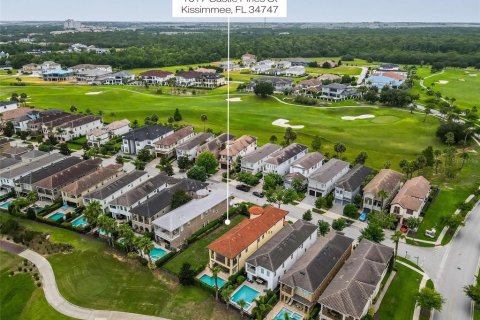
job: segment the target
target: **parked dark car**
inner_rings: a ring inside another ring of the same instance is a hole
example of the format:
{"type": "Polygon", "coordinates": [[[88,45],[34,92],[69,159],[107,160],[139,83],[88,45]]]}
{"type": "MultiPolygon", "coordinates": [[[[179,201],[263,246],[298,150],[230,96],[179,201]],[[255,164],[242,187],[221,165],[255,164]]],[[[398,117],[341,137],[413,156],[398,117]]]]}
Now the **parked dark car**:
{"type": "Polygon", "coordinates": [[[259,198],[264,198],[264,193],[255,191],[254,190],[253,195],[259,198]]]}
{"type": "Polygon", "coordinates": [[[246,192],[249,192],[251,188],[250,186],[242,184],[243,185],[237,185],[236,188],[238,190],[246,192]]]}

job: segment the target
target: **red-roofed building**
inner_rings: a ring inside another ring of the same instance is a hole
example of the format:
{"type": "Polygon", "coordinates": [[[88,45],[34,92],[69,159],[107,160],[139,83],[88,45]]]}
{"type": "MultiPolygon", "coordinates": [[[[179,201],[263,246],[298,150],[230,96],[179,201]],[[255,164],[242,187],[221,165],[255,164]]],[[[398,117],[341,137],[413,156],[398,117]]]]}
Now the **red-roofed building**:
{"type": "Polygon", "coordinates": [[[250,219],[244,220],[208,246],[210,259],[209,263],[210,267],[217,265],[230,275],[237,273],[240,269],[244,267],[247,259],[257,250],[278,232],[282,229],[288,211],[270,206],[266,206],[260,213],[258,207],[254,209],[254,214],[251,214],[250,219]]]}
{"type": "Polygon", "coordinates": [[[175,77],[173,73],[171,72],[159,70],[150,70],[140,74],[140,76],[146,83],[151,84],[155,84],[164,85],[168,82],[167,81],[175,77]]]}

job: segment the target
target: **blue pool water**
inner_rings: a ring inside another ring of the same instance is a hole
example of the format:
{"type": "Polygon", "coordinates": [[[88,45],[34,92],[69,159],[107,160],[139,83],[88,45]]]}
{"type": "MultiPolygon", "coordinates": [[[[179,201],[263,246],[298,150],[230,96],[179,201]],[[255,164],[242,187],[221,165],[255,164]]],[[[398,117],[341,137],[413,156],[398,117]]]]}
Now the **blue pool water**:
{"type": "Polygon", "coordinates": [[[234,303],[238,304],[238,301],[243,300],[246,302],[244,309],[244,310],[248,310],[250,307],[252,303],[260,294],[260,292],[259,292],[245,284],[240,287],[240,288],[231,298],[231,299],[234,303]]]}
{"type": "Polygon", "coordinates": [[[2,209],[8,210],[8,206],[9,208],[10,201],[8,201],[6,202],[1,205],[0,206],[2,209]]]}
{"type": "Polygon", "coordinates": [[[149,255],[152,261],[154,262],[161,258],[167,254],[167,251],[161,248],[154,248],[150,251],[149,255]]]}
{"type": "Polygon", "coordinates": [[[284,308],[282,308],[278,314],[277,314],[273,320],[284,320],[285,318],[285,314],[287,314],[288,315],[288,319],[298,320],[302,320],[303,318],[300,314],[292,312],[291,310],[284,308]]]}
{"type": "MultiPolygon", "coordinates": [[[[206,284],[211,287],[215,287],[215,278],[206,274],[204,274],[198,279],[202,282],[206,284]]],[[[218,288],[224,287],[222,286],[225,285],[226,281],[223,279],[219,277],[217,277],[217,284],[218,288]]]]}
{"type": "Polygon", "coordinates": [[[56,221],[57,221],[64,218],[64,214],[59,212],[57,212],[48,218],[51,220],[56,221]]]}
{"type": "MultiPolygon", "coordinates": [[[[98,229],[99,234],[103,236],[107,236],[107,232],[104,230],[100,228],[101,229],[98,229]]],[[[111,233],[108,233],[108,236],[111,236],[111,233]]]]}
{"type": "Polygon", "coordinates": [[[71,222],[72,226],[77,227],[83,227],[88,225],[88,223],[84,215],[81,215],[81,216],[77,218],[71,222]]]}
{"type": "Polygon", "coordinates": [[[65,204],[60,208],[65,211],[69,208],[69,205],[68,204],[65,204]]]}

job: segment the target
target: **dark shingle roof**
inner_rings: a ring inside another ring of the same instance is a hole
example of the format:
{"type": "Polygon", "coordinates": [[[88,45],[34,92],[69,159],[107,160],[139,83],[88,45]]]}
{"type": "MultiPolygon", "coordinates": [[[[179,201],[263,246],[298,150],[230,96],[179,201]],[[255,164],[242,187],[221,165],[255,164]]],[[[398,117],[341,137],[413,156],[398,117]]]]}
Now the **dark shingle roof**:
{"type": "Polygon", "coordinates": [[[320,237],[317,240],[293,266],[279,281],[293,288],[298,287],[312,293],[326,280],[329,274],[342,257],[350,248],[354,240],[342,235],[332,232],[327,235],[320,237]]]}
{"type": "Polygon", "coordinates": [[[307,170],[312,168],[313,167],[317,164],[325,160],[325,156],[317,152],[313,152],[305,155],[292,163],[292,166],[299,166],[307,170]]]}
{"type": "Polygon", "coordinates": [[[81,162],[77,164],[47,177],[33,184],[37,187],[49,189],[56,189],[66,185],[79,179],[83,177],[96,170],[101,165],[102,161],[101,159],[90,159],[81,162]]]}
{"type": "Polygon", "coordinates": [[[259,148],[242,158],[242,162],[243,161],[250,163],[255,163],[269,156],[274,152],[280,149],[281,148],[280,146],[275,144],[268,143],[259,148]]]}
{"type": "Polygon", "coordinates": [[[294,143],[290,145],[280,150],[279,150],[272,154],[270,158],[266,160],[267,163],[276,164],[280,164],[284,162],[298,154],[308,149],[308,147],[300,144],[294,143]]]}
{"type": "Polygon", "coordinates": [[[174,130],[170,127],[157,125],[151,126],[146,126],[135,129],[123,135],[123,138],[129,140],[141,141],[148,140],[153,140],[166,134],[174,130]]]}
{"type": "Polygon", "coordinates": [[[256,266],[260,266],[274,272],[276,270],[287,260],[289,256],[295,252],[310,236],[316,232],[317,226],[302,220],[298,220],[293,224],[288,224],[284,227],[254,253],[248,258],[247,263],[256,266]]]}
{"type": "Polygon", "coordinates": [[[143,176],[147,174],[147,172],[138,170],[133,171],[128,173],[115,180],[104,187],[93,192],[86,196],[86,198],[98,199],[102,200],[105,199],[116,192],[121,189],[143,176]]]}
{"type": "Polygon", "coordinates": [[[388,265],[393,255],[393,249],[389,247],[363,239],[320,297],[318,301],[321,304],[342,314],[356,318],[361,318],[366,304],[372,296],[376,287],[381,280],[381,276],[388,265]]]}
{"type": "Polygon", "coordinates": [[[44,168],[34,172],[29,173],[28,175],[20,179],[18,183],[32,184],[57,173],[61,171],[79,163],[83,160],[77,157],[68,157],[56,163],[50,165],[44,168]]]}
{"type": "Polygon", "coordinates": [[[207,140],[212,138],[214,136],[210,133],[199,133],[184,143],[178,146],[177,149],[180,150],[190,150],[195,147],[204,144],[207,140]]]}
{"type": "Polygon", "coordinates": [[[110,202],[110,205],[118,205],[128,207],[132,206],[134,204],[151,193],[155,190],[159,188],[163,185],[171,185],[177,183],[179,180],[168,176],[164,174],[160,174],[148,180],[110,202]]]}
{"type": "Polygon", "coordinates": [[[179,190],[183,190],[189,192],[195,192],[208,186],[208,184],[200,182],[195,180],[189,179],[182,179],[181,181],[170,188],[162,190],[158,193],[147,200],[138,206],[131,210],[131,213],[150,218],[169,206],[171,203],[172,197],[175,192],[179,190]]]}
{"type": "Polygon", "coordinates": [[[13,158],[5,157],[0,159],[0,170],[6,169],[6,168],[14,165],[20,163],[20,160],[13,158]]]}
{"type": "Polygon", "coordinates": [[[347,191],[355,191],[359,187],[360,187],[365,180],[373,171],[371,168],[366,167],[362,165],[356,165],[343,177],[338,181],[336,186],[347,191]]]}

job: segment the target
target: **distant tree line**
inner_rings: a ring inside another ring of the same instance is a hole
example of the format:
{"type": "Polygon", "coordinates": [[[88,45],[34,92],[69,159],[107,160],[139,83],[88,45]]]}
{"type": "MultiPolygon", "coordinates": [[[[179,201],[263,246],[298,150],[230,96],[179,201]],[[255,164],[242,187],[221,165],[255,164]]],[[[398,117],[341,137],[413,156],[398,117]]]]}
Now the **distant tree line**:
{"type": "MultiPolygon", "coordinates": [[[[475,66],[480,69],[480,31],[476,28],[429,28],[373,29],[311,29],[305,30],[297,28],[281,29],[247,29],[237,28],[232,36],[231,55],[238,60],[244,52],[253,52],[260,58],[341,56],[345,64],[354,57],[374,61],[384,61],[402,64],[427,64],[442,67],[448,66],[459,67],[475,66]],[[278,36],[279,31],[289,31],[288,35],[278,36]]],[[[35,36],[36,41],[46,41],[54,49],[53,44],[71,44],[77,42],[104,48],[111,48],[111,53],[103,55],[92,53],[51,53],[41,56],[35,56],[24,54],[35,45],[14,46],[7,44],[0,45],[0,50],[9,51],[13,55],[9,59],[13,67],[17,68],[29,62],[40,62],[46,60],[54,60],[65,66],[70,66],[82,63],[109,64],[116,68],[123,69],[146,67],[159,67],[190,64],[200,64],[218,60],[226,55],[226,30],[205,30],[198,33],[184,34],[163,34],[160,29],[148,29],[97,33],[80,33],[56,35],[44,34],[35,36]]]]}

